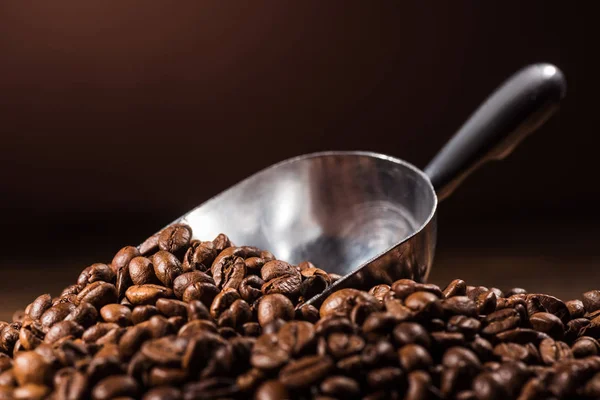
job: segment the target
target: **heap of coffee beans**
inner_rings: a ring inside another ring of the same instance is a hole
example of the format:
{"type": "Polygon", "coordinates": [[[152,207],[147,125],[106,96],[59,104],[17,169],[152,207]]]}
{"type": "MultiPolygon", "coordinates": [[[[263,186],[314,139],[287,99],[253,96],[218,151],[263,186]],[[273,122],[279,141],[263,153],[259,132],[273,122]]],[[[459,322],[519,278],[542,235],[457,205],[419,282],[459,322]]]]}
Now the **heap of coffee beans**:
{"type": "Polygon", "coordinates": [[[468,286],[463,280],[454,280],[443,291],[436,285],[404,280],[376,286],[366,291],[346,287],[330,295],[318,309],[303,303],[339,279],[307,262],[294,266],[275,258],[270,252],[253,247],[233,245],[224,233],[211,241],[193,240],[190,227],[176,223],[148,239],[139,247],[127,246],[120,250],[109,264],[96,263],[82,270],[76,283],[64,289],[58,297],[42,294],[9,322],[0,322],[0,399],[260,399],[463,399],[600,399],[600,291],[586,292],[582,299],[565,302],[546,294],[530,294],[522,289],[501,290],[494,288],[468,286]]]}

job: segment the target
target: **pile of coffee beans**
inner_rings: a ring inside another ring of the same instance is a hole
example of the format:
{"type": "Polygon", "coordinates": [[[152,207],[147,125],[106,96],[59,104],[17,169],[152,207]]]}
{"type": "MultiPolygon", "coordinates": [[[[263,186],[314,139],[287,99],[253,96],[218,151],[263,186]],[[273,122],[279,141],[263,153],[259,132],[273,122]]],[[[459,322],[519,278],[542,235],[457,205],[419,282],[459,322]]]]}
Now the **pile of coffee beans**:
{"type": "Polygon", "coordinates": [[[462,280],[454,280],[443,290],[436,285],[404,280],[372,287],[369,291],[347,288],[331,294],[318,309],[304,302],[340,278],[305,262],[295,266],[277,259],[267,250],[233,244],[224,233],[211,241],[193,240],[190,227],[175,223],[136,247],[126,246],[117,253],[110,264],[95,263],[82,271],[75,284],[66,287],[58,297],[42,294],[9,322],[0,322],[0,399],[261,399],[464,399],[600,399],[600,290],[584,293],[581,300],[562,301],[550,295],[468,285],[462,280]]]}

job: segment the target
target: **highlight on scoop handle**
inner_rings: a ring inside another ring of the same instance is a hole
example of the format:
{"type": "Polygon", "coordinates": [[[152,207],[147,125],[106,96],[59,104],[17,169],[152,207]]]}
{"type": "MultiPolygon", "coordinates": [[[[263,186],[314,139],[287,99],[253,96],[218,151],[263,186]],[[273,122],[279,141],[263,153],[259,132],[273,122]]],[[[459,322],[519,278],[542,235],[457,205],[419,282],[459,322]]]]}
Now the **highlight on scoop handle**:
{"type": "Polygon", "coordinates": [[[557,109],[560,101],[566,95],[566,82],[563,74],[556,66],[546,63],[540,63],[525,67],[509,78],[498,88],[486,100],[471,116],[458,131],[444,146],[427,166],[424,171],[429,177],[440,201],[446,198],[469,174],[488,161],[502,159],[512,152],[519,142],[542,125],[557,109]]]}

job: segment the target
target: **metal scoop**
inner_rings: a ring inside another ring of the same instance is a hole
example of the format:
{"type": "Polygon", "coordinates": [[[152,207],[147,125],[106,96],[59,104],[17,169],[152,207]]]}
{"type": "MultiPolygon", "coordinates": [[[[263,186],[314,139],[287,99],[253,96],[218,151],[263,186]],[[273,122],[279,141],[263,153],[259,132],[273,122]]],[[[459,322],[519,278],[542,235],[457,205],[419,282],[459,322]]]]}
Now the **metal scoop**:
{"type": "Polygon", "coordinates": [[[350,285],[362,286],[375,283],[390,283],[403,277],[425,282],[432,265],[436,243],[436,209],[438,201],[450,195],[463,179],[485,162],[506,157],[524,137],[538,128],[556,109],[566,90],[565,78],[558,68],[549,64],[536,64],[524,68],[511,77],[489,97],[441,150],[423,171],[403,160],[377,153],[354,151],[325,152],[304,155],[283,161],[257,173],[207,201],[175,221],[190,224],[196,239],[209,240],[224,231],[234,243],[256,246],[270,251],[278,258],[294,264],[307,260],[326,270],[344,276],[325,291],[307,302],[316,305],[331,292],[350,285]]]}

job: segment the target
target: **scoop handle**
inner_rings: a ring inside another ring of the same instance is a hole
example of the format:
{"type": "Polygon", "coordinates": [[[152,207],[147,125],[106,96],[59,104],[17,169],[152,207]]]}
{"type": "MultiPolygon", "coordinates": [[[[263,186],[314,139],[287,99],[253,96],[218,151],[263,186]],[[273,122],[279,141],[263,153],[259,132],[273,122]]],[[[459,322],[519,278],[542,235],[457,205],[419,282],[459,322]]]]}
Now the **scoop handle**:
{"type": "Polygon", "coordinates": [[[429,177],[437,193],[439,201],[448,197],[468,175],[488,161],[504,159],[523,139],[542,125],[558,108],[559,101],[566,95],[566,82],[563,74],[556,66],[545,63],[538,63],[523,68],[508,79],[488,97],[484,103],[475,111],[459,130],[444,146],[425,168],[425,172],[429,177]]]}

